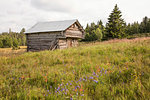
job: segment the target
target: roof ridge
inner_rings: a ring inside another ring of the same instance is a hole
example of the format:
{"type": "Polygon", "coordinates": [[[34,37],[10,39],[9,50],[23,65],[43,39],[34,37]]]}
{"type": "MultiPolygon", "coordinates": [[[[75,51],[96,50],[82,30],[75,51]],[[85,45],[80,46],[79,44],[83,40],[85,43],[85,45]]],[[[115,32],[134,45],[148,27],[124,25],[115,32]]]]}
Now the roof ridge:
{"type": "Polygon", "coordinates": [[[72,21],[77,21],[77,19],[74,19],[70,20],[62,20],[50,21],[46,21],[36,22],[38,23],[42,23],[55,22],[59,22],[72,21]]]}

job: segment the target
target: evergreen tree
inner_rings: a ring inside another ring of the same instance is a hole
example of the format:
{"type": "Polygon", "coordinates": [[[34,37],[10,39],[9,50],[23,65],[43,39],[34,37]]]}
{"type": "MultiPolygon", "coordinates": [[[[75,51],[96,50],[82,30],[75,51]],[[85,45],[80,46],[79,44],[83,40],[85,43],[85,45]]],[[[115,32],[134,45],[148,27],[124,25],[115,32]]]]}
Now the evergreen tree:
{"type": "Polygon", "coordinates": [[[148,33],[149,31],[150,26],[149,25],[149,18],[147,16],[143,18],[143,20],[140,25],[140,33],[148,33]]]}
{"type": "Polygon", "coordinates": [[[107,37],[110,38],[122,38],[125,34],[125,23],[123,19],[120,17],[122,17],[121,12],[118,7],[117,4],[116,4],[113,10],[108,19],[108,22],[106,26],[107,37]]]}
{"type": "Polygon", "coordinates": [[[87,34],[86,32],[84,41],[90,41],[90,36],[88,32],[87,34]]]}
{"type": "Polygon", "coordinates": [[[91,24],[89,32],[90,31],[89,33],[92,33],[93,30],[96,30],[96,25],[94,22],[92,23],[91,24]]]}
{"type": "Polygon", "coordinates": [[[128,35],[131,35],[131,24],[129,23],[126,27],[125,33],[128,35]]]}
{"type": "Polygon", "coordinates": [[[22,28],[21,32],[20,30],[20,35],[21,43],[19,39],[20,44],[19,42],[19,44],[23,46],[25,46],[26,42],[26,38],[24,32],[25,32],[25,28],[22,28]]]}
{"type": "Polygon", "coordinates": [[[90,29],[89,25],[87,23],[86,29],[85,27],[85,32],[87,32],[88,33],[90,29]]]}
{"type": "Polygon", "coordinates": [[[20,34],[23,34],[25,32],[25,28],[22,28],[21,32],[20,30],[20,34]]]}

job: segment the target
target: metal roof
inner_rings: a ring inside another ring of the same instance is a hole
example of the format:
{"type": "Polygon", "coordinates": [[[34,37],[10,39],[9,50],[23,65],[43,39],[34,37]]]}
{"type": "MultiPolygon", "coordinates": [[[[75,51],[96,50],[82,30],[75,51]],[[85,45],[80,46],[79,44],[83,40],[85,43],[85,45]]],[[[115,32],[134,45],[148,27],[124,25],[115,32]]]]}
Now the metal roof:
{"type": "Polygon", "coordinates": [[[56,21],[44,22],[40,22],[36,24],[31,28],[24,33],[30,33],[45,32],[52,32],[59,31],[63,31],[70,27],[70,26],[76,22],[78,21],[76,20],[66,20],[62,21],[56,21]]]}

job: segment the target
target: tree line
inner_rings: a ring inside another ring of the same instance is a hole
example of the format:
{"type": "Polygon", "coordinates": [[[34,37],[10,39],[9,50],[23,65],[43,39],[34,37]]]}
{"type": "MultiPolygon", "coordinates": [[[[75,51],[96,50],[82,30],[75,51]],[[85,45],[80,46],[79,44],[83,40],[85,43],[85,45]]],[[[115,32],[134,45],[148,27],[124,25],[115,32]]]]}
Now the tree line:
{"type": "Polygon", "coordinates": [[[0,48],[8,48],[13,47],[11,48],[15,49],[19,48],[19,46],[25,46],[26,44],[26,37],[24,33],[25,31],[24,27],[20,32],[12,32],[10,28],[9,31],[10,32],[5,32],[0,34],[0,48]]]}
{"type": "MultiPolygon", "coordinates": [[[[150,34],[146,35],[144,34],[149,33],[150,33],[150,18],[146,17],[144,17],[141,23],[137,22],[127,24],[122,17],[122,16],[121,12],[116,4],[113,10],[110,14],[107,22],[105,26],[102,21],[103,20],[100,20],[96,23],[87,24],[86,28],[85,29],[86,34],[84,39],[81,41],[100,41],[112,39],[117,38],[121,39],[122,38],[128,38],[132,37],[132,35],[140,34],[141,35],[150,36],[150,34]]],[[[20,46],[25,46],[26,44],[26,37],[24,33],[25,31],[24,27],[20,32],[12,32],[10,28],[9,32],[1,33],[0,36],[0,48],[10,48],[8,47],[18,48],[20,46]]]]}
{"type": "Polygon", "coordinates": [[[146,17],[144,17],[141,23],[136,22],[127,24],[122,17],[121,11],[119,9],[117,5],[118,4],[116,4],[112,12],[109,16],[108,21],[104,27],[102,20],[101,22],[101,20],[96,23],[94,23],[94,22],[89,25],[88,23],[85,29],[86,35],[85,34],[85,39],[82,40],[84,41],[98,41],[112,39],[117,38],[121,39],[122,38],[126,38],[136,34],[139,34],[150,33],[150,18],[146,17]]]}

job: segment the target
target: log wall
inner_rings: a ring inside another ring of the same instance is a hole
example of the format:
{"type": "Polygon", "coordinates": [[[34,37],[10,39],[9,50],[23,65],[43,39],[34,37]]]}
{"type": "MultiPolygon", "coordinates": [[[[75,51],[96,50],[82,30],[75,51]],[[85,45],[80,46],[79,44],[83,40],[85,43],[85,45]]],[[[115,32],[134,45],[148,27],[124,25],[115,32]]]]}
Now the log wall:
{"type": "Polygon", "coordinates": [[[67,43],[66,39],[59,39],[58,45],[59,49],[66,49],[67,47],[67,43]]]}
{"type": "Polygon", "coordinates": [[[80,38],[80,39],[84,37],[83,35],[84,35],[82,31],[81,31],[79,27],[76,23],[74,24],[68,28],[65,32],[65,36],[71,38],[80,38]]]}
{"type": "Polygon", "coordinates": [[[41,33],[29,34],[25,35],[27,36],[27,51],[38,51],[45,50],[49,50],[53,42],[51,41],[54,41],[61,37],[63,37],[61,33],[59,32],[55,33],[57,32],[53,33],[41,33]]]}

